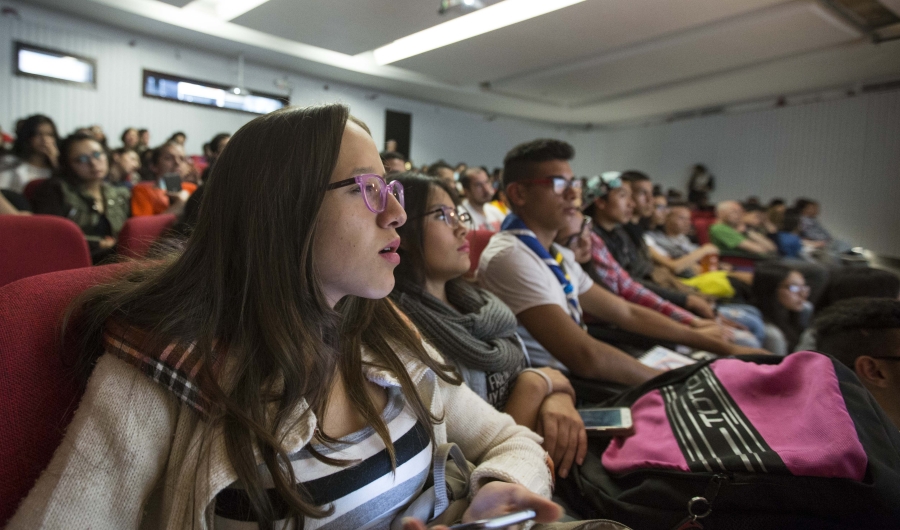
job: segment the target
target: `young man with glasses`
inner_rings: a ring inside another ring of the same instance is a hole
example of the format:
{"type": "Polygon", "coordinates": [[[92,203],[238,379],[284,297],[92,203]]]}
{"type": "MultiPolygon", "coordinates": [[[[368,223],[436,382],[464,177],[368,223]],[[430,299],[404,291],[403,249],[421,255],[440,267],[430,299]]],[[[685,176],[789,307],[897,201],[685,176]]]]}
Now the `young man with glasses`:
{"type": "Polygon", "coordinates": [[[606,381],[634,386],[660,373],[640,363],[623,351],[592,338],[584,329],[582,310],[629,331],[664,340],[727,354],[756,353],[760,351],[735,346],[707,337],[650,310],[627,302],[596,285],[575,261],[571,251],[553,243],[560,231],[566,230],[571,216],[581,214],[578,206],[583,182],[574,177],[569,161],[575,156],[572,146],[559,140],[537,140],[516,146],[505,158],[503,181],[512,212],[504,221],[501,231],[493,237],[481,256],[477,276],[482,286],[491,291],[507,304],[518,317],[520,333],[534,365],[553,367],[585,379],[606,381]]]}
{"type": "Polygon", "coordinates": [[[900,428],[900,300],[885,298],[859,298],[842,300],[827,309],[815,320],[814,326],[817,330],[817,350],[833,356],[855,371],[856,375],[876,400],[896,428],[900,428]]]}

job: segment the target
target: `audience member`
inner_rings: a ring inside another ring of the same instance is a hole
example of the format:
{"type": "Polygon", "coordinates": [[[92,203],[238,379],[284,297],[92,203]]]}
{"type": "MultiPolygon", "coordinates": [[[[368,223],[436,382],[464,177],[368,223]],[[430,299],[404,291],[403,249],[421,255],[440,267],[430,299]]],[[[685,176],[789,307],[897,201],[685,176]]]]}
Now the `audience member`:
{"type": "Polygon", "coordinates": [[[795,210],[791,209],[784,212],[782,216],[779,230],[774,234],[774,240],[777,246],[778,252],[782,256],[789,258],[803,259],[803,242],[800,236],[800,227],[801,215],[795,210]]]}
{"type": "Polygon", "coordinates": [[[207,158],[208,165],[204,170],[200,179],[200,182],[206,182],[212,170],[213,165],[216,161],[227,144],[231,137],[231,134],[223,132],[215,135],[208,143],[209,147],[209,154],[207,158]]]}
{"type": "Polygon", "coordinates": [[[489,230],[494,232],[499,231],[505,215],[502,211],[491,203],[495,191],[486,172],[482,168],[474,167],[465,170],[460,176],[460,184],[464,191],[466,197],[462,202],[462,206],[470,215],[472,219],[472,228],[476,230],[489,230]]]}
{"type": "Polygon", "coordinates": [[[777,355],[783,356],[792,351],[798,342],[801,334],[808,325],[812,314],[812,305],[808,300],[810,289],[801,273],[783,264],[772,262],[765,262],[756,267],[752,289],[753,295],[753,304],[761,311],[766,323],[764,347],[777,355]]]}
{"type": "Polygon", "coordinates": [[[140,137],[136,128],[128,127],[123,132],[121,136],[122,146],[129,149],[136,149],[138,146],[140,137]]]}
{"type": "Polygon", "coordinates": [[[168,213],[180,214],[190,194],[197,189],[193,183],[181,181],[181,190],[167,190],[166,177],[172,177],[183,178],[186,174],[186,160],[183,147],[176,143],[170,142],[158,147],[150,152],[148,168],[149,176],[133,187],[131,206],[133,216],[153,215],[168,213]]]}
{"type": "Polygon", "coordinates": [[[707,209],[709,205],[710,195],[715,189],[715,180],[714,176],[710,174],[705,166],[701,164],[695,164],[692,169],[688,184],[688,201],[701,209],[707,209]]]}
{"type": "Polygon", "coordinates": [[[452,167],[441,159],[428,166],[427,175],[439,178],[450,186],[458,191],[461,191],[456,180],[456,176],[452,167]]]}
{"type": "MultiPolygon", "coordinates": [[[[866,267],[844,267],[832,271],[828,283],[822,296],[816,307],[816,313],[820,314],[834,304],[843,300],[859,297],[900,299],[900,277],[893,273],[888,271],[866,267]]],[[[817,330],[815,323],[803,332],[795,349],[796,351],[811,350],[817,349],[817,330]]]]}
{"type": "Polygon", "coordinates": [[[673,204],[664,211],[663,222],[654,230],[647,231],[644,238],[654,262],[667,268],[677,275],[684,277],[692,277],[704,271],[701,262],[710,256],[718,256],[719,248],[710,243],[700,246],[692,242],[688,236],[692,229],[691,218],[691,211],[687,205],[679,204],[673,204]]]}
{"type": "Polygon", "coordinates": [[[178,131],[173,133],[167,141],[167,143],[172,142],[184,147],[186,140],[186,135],[183,131],[178,131]]]}
{"type": "Polygon", "coordinates": [[[138,132],[138,142],[135,148],[139,155],[146,151],[150,149],[150,132],[146,129],[139,129],[138,132]]]}
{"type": "Polygon", "coordinates": [[[659,372],[640,363],[620,350],[590,337],[584,329],[582,309],[596,317],[634,333],[727,354],[755,352],[710,338],[645,308],[625,301],[596,285],[574,260],[571,251],[553,243],[559,232],[566,229],[570,216],[577,215],[581,181],[573,176],[569,162],[575,154],[572,146],[559,140],[537,140],[516,146],[504,159],[504,184],[512,212],[505,220],[501,231],[492,238],[480,258],[477,276],[482,285],[506,303],[516,315],[520,323],[519,330],[534,364],[553,367],[581,378],[635,385],[647,380],[659,372]]]}
{"type": "Polygon", "coordinates": [[[794,208],[799,214],[801,218],[800,225],[800,233],[802,238],[811,241],[816,241],[829,242],[833,239],[831,235],[821,224],[818,219],[820,208],[818,203],[810,199],[800,198],[795,203],[794,208]]]}
{"type": "Polygon", "coordinates": [[[496,409],[510,414],[516,422],[544,436],[543,445],[553,459],[560,476],[565,478],[573,464],[581,464],[587,448],[587,439],[583,423],[575,407],[575,392],[565,375],[551,368],[528,368],[527,355],[516,332],[516,317],[508,307],[495,296],[463,279],[470,267],[465,218],[467,211],[460,209],[456,191],[441,180],[406,172],[396,177],[404,188],[407,222],[397,230],[400,237],[400,265],[394,270],[395,284],[391,297],[410,318],[422,334],[461,375],[468,386],[496,409]]]}
{"type": "Polygon", "coordinates": [[[895,427],[900,429],[900,358],[900,301],[894,299],[852,298],[833,305],[816,319],[815,326],[819,329],[818,350],[834,357],[855,371],[856,375],[873,396],[895,427]]]}
{"type": "Polygon", "coordinates": [[[13,144],[12,153],[0,159],[0,189],[10,190],[22,194],[26,185],[33,180],[50,178],[54,169],[58,166],[59,155],[57,130],[53,121],[46,116],[37,114],[19,121],[16,127],[16,138],[13,144]]]}
{"type": "Polygon", "coordinates": [[[76,134],[65,138],[60,147],[59,174],[41,185],[35,193],[34,212],[65,217],[75,222],[85,234],[94,263],[98,263],[113,253],[117,236],[130,214],[130,194],[127,188],[117,187],[105,181],[108,175],[109,167],[106,152],[94,137],[84,134],[76,134]]]}
{"type": "Polygon", "coordinates": [[[538,511],[538,521],[554,521],[561,509],[549,500],[551,478],[539,437],[496,411],[464,385],[386,297],[393,287],[398,227],[406,220],[399,187],[383,185],[379,154],[366,127],[339,105],[304,109],[289,107],[250,121],[237,132],[217,164],[195,232],[182,251],[82,294],[71,310],[80,312],[81,351],[76,369],[87,390],[52,462],[10,523],[10,528],[63,527],[76,512],[85,525],[95,528],[154,526],[209,528],[241,527],[249,517],[254,527],[386,527],[397,512],[420,493],[429,474],[434,447],[453,441],[475,465],[468,516],[474,519],[527,509],[538,511]],[[167,374],[167,385],[143,369],[149,365],[167,374]],[[113,510],[97,506],[118,498],[113,510]]]}
{"type": "MultiPolygon", "coordinates": [[[[704,318],[715,318],[714,309],[708,301],[696,294],[690,294],[685,286],[683,291],[676,291],[656,284],[653,280],[654,265],[643,237],[643,231],[638,223],[633,222],[635,207],[631,184],[623,179],[623,173],[615,172],[607,172],[600,176],[604,184],[598,187],[603,193],[585,200],[585,212],[592,217],[594,233],[602,240],[612,257],[630,276],[661,297],[704,318]],[[632,232],[626,231],[626,224],[632,232]]],[[[630,172],[633,179],[641,178],[644,183],[637,187],[639,192],[645,191],[646,185],[651,183],[645,176],[638,177],[635,172],[630,172]]]]}
{"type": "Polygon", "coordinates": [[[710,227],[709,232],[710,241],[714,244],[723,252],[757,258],[762,257],[773,257],[777,252],[777,247],[773,242],[758,232],[748,231],[744,221],[744,209],[737,201],[723,201],[716,206],[717,222],[710,227]]]}
{"type": "Polygon", "coordinates": [[[131,189],[135,183],[140,180],[140,174],[141,164],[140,157],[135,150],[122,147],[111,152],[112,159],[108,179],[111,184],[118,186],[122,186],[131,189]]]}
{"type": "Polygon", "coordinates": [[[766,210],[766,215],[768,222],[777,227],[781,227],[783,218],[787,208],[784,200],[779,198],[773,198],[769,203],[766,210]]]}
{"type": "Polygon", "coordinates": [[[387,151],[380,156],[384,167],[385,173],[389,175],[394,173],[398,173],[406,171],[406,164],[407,162],[405,158],[401,153],[394,151],[387,151]]]}

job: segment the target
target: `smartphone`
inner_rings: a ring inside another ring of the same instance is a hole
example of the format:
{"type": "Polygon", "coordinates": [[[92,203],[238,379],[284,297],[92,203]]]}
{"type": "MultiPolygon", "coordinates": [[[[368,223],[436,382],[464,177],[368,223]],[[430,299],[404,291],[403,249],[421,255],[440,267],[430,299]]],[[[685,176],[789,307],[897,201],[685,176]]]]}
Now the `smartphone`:
{"type": "Polygon", "coordinates": [[[182,180],[181,176],[176,173],[168,173],[164,175],[163,174],[162,178],[165,188],[168,193],[176,193],[182,191],[182,180]]]}
{"type": "Polygon", "coordinates": [[[587,434],[614,436],[621,436],[633,434],[634,430],[630,408],[587,408],[578,410],[584,422],[587,434]]]}
{"type": "Polygon", "coordinates": [[[533,520],[536,516],[536,512],[532,510],[526,510],[493,518],[487,519],[451,526],[449,530],[466,530],[489,529],[499,529],[533,520]]]}

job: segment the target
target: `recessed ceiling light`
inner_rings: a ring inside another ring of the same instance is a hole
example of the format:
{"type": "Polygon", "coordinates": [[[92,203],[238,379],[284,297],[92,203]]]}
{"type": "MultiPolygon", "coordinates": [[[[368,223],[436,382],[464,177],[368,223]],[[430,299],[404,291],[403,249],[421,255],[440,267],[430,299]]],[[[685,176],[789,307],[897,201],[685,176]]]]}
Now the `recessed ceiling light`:
{"type": "Polygon", "coordinates": [[[375,61],[382,66],[388,64],[492,31],[579,3],[585,0],[506,0],[402,38],[374,50],[375,61]]]}
{"type": "Polygon", "coordinates": [[[269,1],[270,0],[195,0],[184,6],[183,9],[203,11],[216,17],[224,21],[229,21],[269,1]]]}

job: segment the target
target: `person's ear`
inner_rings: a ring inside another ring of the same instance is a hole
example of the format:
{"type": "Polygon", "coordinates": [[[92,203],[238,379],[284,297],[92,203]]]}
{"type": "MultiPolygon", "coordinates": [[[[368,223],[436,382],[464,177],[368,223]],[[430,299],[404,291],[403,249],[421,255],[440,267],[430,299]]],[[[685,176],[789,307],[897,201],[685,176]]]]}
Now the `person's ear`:
{"type": "Polygon", "coordinates": [[[523,186],[516,182],[506,185],[505,192],[507,199],[511,205],[519,207],[523,206],[526,202],[525,191],[523,186]]]}
{"type": "Polygon", "coordinates": [[[880,388],[886,388],[892,384],[886,376],[878,361],[868,356],[861,356],[856,359],[854,365],[855,371],[858,377],[868,386],[872,386],[880,388]]]}

